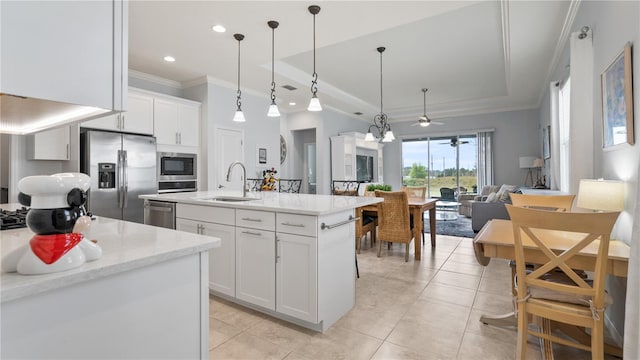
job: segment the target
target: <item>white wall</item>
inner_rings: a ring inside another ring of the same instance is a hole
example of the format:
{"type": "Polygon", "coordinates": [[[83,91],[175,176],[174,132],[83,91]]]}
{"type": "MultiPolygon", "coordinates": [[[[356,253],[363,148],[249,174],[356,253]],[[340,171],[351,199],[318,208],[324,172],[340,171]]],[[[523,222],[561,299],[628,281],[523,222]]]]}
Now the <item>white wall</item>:
{"type": "MultiPolygon", "coordinates": [[[[578,32],[582,26],[589,26],[593,32],[594,64],[592,101],[587,106],[593,106],[593,139],[580,139],[576,141],[592,141],[594,145],[594,154],[584,154],[584,156],[593,156],[594,170],[594,177],[625,181],[626,186],[624,211],[620,216],[611,237],[630,243],[632,234],[633,214],[637,205],[634,200],[637,196],[640,156],[640,145],[622,145],[606,150],[602,150],[602,110],[600,76],[613,59],[622,51],[626,42],[630,41],[635,45],[632,50],[633,66],[634,75],[640,74],[640,62],[635,60],[639,58],[640,30],[638,26],[640,22],[640,3],[636,1],[631,2],[619,1],[583,1],[572,26],[572,32],[578,32]]],[[[623,332],[624,316],[624,302],[626,291],[626,280],[621,278],[609,277],[609,290],[615,300],[614,304],[607,309],[607,315],[620,336],[623,332]]],[[[553,74],[553,80],[564,80],[568,77],[569,51],[569,44],[567,44],[559,63],[553,74]]],[[[550,123],[549,93],[546,92],[540,111],[540,124],[545,126],[550,123]]],[[[634,106],[636,114],[640,108],[638,92],[640,88],[640,76],[634,76],[634,106]]],[[[634,119],[635,137],[638,143],[639,122],[637,114],[634,119]]]]}
{"type": "MultiPolygon", "coordinates": [[[[541,128],[539,128],[539,119],[538,110],[524,110],[438,119],[436,119],[445,125],[432,125],[425,128],[418,126],[410,126],[416,122],[392,123],[392,129],[396,138],[417,138],[429,136],[449,135],[469,133],[474,133],[482,129],[494,129],[494,184],[503,184],[522,185],[527,171],[519,168],[519,156],[541,155],[541,128]]],[[[386,143],[383,149],[384,159],[384,175],[385,183],[391,185],[393,189],[400,189],[402,182],[402,150],[401,141],[386,143]]]]}

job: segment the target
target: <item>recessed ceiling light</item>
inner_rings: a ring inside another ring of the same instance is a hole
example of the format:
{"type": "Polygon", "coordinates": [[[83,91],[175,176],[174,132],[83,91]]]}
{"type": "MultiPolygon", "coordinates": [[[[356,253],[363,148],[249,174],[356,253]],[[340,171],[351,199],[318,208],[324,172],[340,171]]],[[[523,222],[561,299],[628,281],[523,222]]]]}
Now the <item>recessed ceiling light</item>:
{"type": "Polygon", "coordinates": [[[294,102],[289,102],[290,107],[291,106],[295,106],[297,104],[294,102]]]}
{"type": "Polygon", "coordinates": [[[220,25],[213,25],[212,28],[212,30],[219,33],[223,33],[226,32],[226,28],[224,26],[220,25]]]}
{"type": "Polygon", "coordinates": [[[174,57],[170,56],[165,56],[163,59],[167,62],[174,62],[177,60],[174,57]]]}

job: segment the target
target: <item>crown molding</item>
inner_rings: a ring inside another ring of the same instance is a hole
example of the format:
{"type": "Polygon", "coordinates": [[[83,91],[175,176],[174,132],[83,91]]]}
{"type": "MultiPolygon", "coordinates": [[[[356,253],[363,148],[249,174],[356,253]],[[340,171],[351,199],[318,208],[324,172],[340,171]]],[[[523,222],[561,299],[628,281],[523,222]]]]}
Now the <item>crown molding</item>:
{"type": "Polygon", "coordinates": [[[148,81],[156,84],[170,87],[178,89],[182,89],[182,84],[179,82],[163,78],[154,75],[130,69],[128,71],[128,76],[134,78],[141,80],[148,81]]]}

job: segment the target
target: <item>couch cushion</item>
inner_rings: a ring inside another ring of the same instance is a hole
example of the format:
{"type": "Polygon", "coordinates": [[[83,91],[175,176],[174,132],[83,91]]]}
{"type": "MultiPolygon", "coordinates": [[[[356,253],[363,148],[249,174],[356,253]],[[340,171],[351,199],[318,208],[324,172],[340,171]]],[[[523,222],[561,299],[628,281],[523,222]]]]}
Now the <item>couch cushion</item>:
{"type": "Polygon", "coordinates": [[[514,192],[518,190],[518,186],[513,185],[509,185],[503,184],[505,185],[502,185],[497,193],[498,201],[502,202],[506,202],[510,200],[509,193],[514,192]]]}
{"type": "Polygon", "coordinates": [[[497,194],[495,192],[491,192],[487,197],[485,200],[485,202],[491,203],[493,202],[497,202],[498,198],[497,194]]]}

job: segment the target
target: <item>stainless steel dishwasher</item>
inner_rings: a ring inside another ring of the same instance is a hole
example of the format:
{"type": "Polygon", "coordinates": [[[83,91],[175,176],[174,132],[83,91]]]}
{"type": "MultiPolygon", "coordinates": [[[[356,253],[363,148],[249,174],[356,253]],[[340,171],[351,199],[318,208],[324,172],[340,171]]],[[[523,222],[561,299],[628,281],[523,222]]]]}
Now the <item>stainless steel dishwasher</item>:
{"type": "Polygon", "coordinates": [[[175,229],[176,221],[176,204],[172,202],[149,200],[145,199],[144,204],[144,224],[157,226],[166,228],[175,229]]]}

